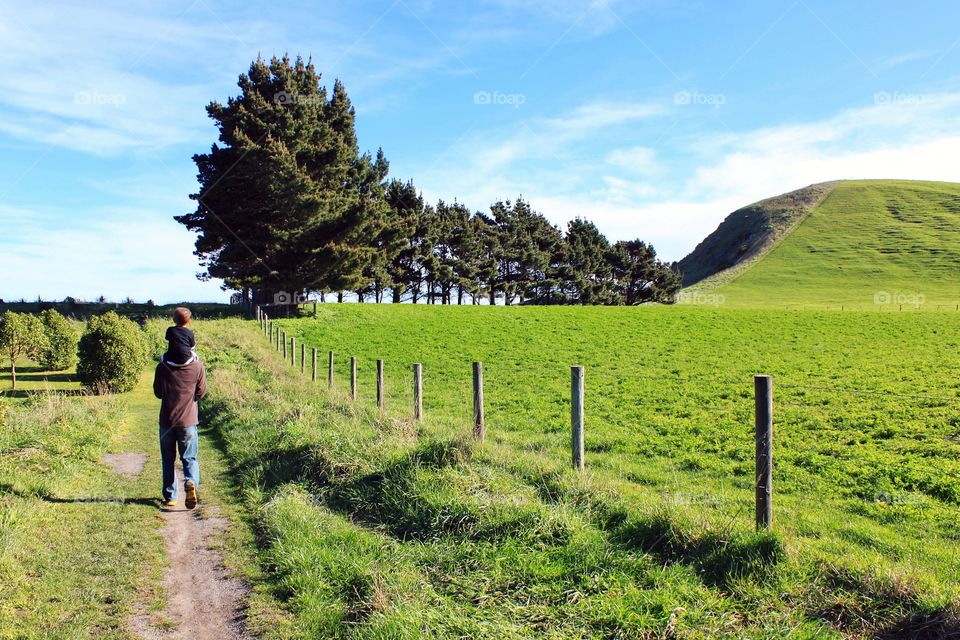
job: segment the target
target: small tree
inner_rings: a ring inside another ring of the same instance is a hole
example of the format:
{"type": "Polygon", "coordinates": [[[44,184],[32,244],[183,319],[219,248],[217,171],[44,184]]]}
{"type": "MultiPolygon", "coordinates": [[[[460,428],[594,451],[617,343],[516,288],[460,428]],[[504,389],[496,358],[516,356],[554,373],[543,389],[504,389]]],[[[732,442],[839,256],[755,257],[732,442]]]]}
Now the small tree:
{"type": "Polygon", "coordinates": [[[45,348],[46,339],[43,326],[37,317],[27,314],[16,313],[8,310],[0,318],[0,351],[10,360],[11,382],[11,389],[16,389],[16,361],[24,357],[38,359],[45,348]]]}
{"type": "Polygon", "coordinates": [[[111,311],[103,315],[91,318],[79,344],[79,362],[77,370],[78,376],[83,386],[98,393],[111,392],[125,392],[134,388],[147,362],[148,354],[147,342],[143,334],[135,323],[111,311]]]}
{"type": "Polygon", "coordinates": [[[60,371],[72,367],[76,362],[78,333],[66,318],[53,309],[48,309],[39,316],[43,326],[47,345],[40,355],[39,363],[46,371],[60,371]]]}

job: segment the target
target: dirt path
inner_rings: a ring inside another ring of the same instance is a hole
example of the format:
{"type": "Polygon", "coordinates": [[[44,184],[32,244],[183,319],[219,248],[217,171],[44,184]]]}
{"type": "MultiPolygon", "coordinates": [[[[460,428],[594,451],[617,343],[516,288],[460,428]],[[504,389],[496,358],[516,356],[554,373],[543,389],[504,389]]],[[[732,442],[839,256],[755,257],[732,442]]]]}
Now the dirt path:
{"type": "Polygon", "coordinates": [[[110,453],[102,455],[102,462],[114,472],[130,478],[134,478],[142,472],[146,464],[148,458],[145,454],[137,453],[110,453]]]}
{"type": "MultiPolygon", "coordinates": [[[[167,605],[161,614],[152,614],[140,609],[131,619],[131,630],[136,636],[149,640],[170,640],[183,638],[193,640],[242,640],[250,637],[243,628],[243,606],[248,590],[243,582],[230,576],[224,567],[222,555],[214,548],[217,539],[227,527],[227,519],[219,517],[216,507],[202,505],[193,511],[184,508],[182,490],[179,505],[160,512],[164,522],[161,533],[166,542],[166,550],[169,566],[165,571],[163,582],[167,605]]],[[[182,485],[182,476],[178,468],[178,482],[182,485]]]]}
{"type": "Polygon", "coordinates": [[[225,566],[221,542],[231,526],[228,503],[223,502],[227,481],[224,463],[213,443],[201,433],[199,455],[204,484],[200,488],[201,505],[189,512],[184,506],[183,476],[178,461],[177,480],[181,490],[176,507],[159,509],[160,465],[156,426],[158,402],[152,395],[151,375],[145,373],[140,385],[128,396],[130,402],[126,434],[119,438],[115,451],[102,455],[101,462],[121,478],[114,495],[120,503],[128,499],[152,507],[143,517],[150,518],[152,559],[146,563],[139,593],[131,593],[132,611],[121,623],[132,636],[148,640],[245,640],[253,636],[245,629],[245,609],[249,588],[245,582],[232,576],[225,566]],[[159,545],[163,545],[164,567],[159,591],[154,577],[160,560],[159,545]]]}

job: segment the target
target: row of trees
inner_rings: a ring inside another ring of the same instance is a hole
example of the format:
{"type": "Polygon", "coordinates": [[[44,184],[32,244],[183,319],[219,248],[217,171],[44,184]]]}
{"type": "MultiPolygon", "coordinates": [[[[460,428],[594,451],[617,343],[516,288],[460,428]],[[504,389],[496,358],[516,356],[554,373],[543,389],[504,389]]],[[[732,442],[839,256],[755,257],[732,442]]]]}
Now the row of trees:
{"type": "Polygon", "coordinates": [[[477,303],[483,296],[493,305],[500,298],[505,304],[524,303],[636,304],[648,301],[670,302],[679,285],[679,275],[657,259],[653,247],[639,240],[610,243],[592,222],[575,218],[564,233],[522,199],[493,203],[489,213],[472,212],[462,204],[439,202],[434,206],[425,202],[412,183],[391,180],[384,191],[388,214],[370,243],[375,250],[361,273],[361,286],[353,290],[360,300],[384,301],[389,291],[389,300],[450,304],[477,303]]]}
{"type": "Polygon", "coordinates": [[[389,166],[382,151],[360,154],[355,133],[355,112],[344,87],[338,80],[329,95],[312,63],[288,58],[257,59],[239,80],[240,96],[207,105],[208,115],[218,124],[220,141],[206,154],[194,155],[201,190],[190,197],[198,203],[195,211],[175,218],[198,235],[195,252],[205,270],[199,278],[222,278],[226,288],[254,292],[254,302],[271,303],[275,292],[304,293],[354,292],[361,299],[445,303],[481,300],[536,303],[635,304],[647,301],[671,302],[681,283],[678,273],[657,259],[653,247],[639,240],[610,244],[593,223],[576,218],[563,233],[522,199],[493,203],[488,213],[472,212],[458,202],[426,204],[413,183],[387,179],[389,166]]]}
{"type": "Polygon", "coordinates": [[[7,311],[0,318],[0,353],[9,360],[12,389],[16,389],[16,365],[19,360],[28,359],[35,361],[46,371],[62,371],[77,364],[77,375],[83,387],[98,392],[123,392],[133,388],[148,360],[149,344],[143,333],[135,323],[112,312],[92,317],[88,322],[82,336],[76,331],[70,321],[53,309],[48,309],[37,315],[7,311]]]}

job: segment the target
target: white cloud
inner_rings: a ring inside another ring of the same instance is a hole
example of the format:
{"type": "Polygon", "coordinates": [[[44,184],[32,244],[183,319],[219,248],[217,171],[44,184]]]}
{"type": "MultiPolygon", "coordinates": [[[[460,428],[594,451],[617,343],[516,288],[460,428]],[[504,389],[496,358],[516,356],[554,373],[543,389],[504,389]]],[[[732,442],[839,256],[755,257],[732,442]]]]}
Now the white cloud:
{"type": "Polygon", "coordinates": [[[657,159],[657,153],[655,149],[644,146],[636,146],[625,148],[618,148],[611,151],[605,156],[605,162],[626,172],[637,175],[648,176],[658,173],[660,169],[657,159]]]}
{"type": "Polygon", "coordinates": [[[0,272],[16,276],[5,279],[3,295],[6,299],[64,298],[68,295],[91,300],[103,295],[112,300],[121,300],[129,296],[141,301],[151,298],[157,302],[194,301],[225,301],[228,297],[216,283],[198,281],[194,276],[199,269],[192,253],[192,237],[167,214],[135,208],[95,211],[79,219],[59,210],[0,206],[0,225],[18,230],[13,236],[0,241],[0,272]]]}
{"type": "MultiPolygon", "coordinates": [[[[552,128],[547,133],[527,136],[495,131],[477,132],[451,154],[467,161],[466,166],[416,173],[428,196],[458,197],[469,206],[482,208],[498,198],[513,198],[519,193],[555,223],[562,225],[576,216],[591,218],[613,240],[639,237],[653,242],[665,259],[681,259],[732,211],[755,201],[818,182],[837,179],[890,178],[960,181],[960,94],[926,94],[849,109],[821,121],[795,123],[712,136],[682,136],[658,147],[630,144],[634,122],[617,114],[639,114],[645,109],[615,108],[606,124],[603,116],[582,117],[586,113],[595,114],[602,106],[590,105],[546,121],[552,128]],[[563,123],[588,124],[565,133],[563,123]],[[606,137],[597,144],[593,137],[602,132],[606,137]],[[493,153],[498,161],[487,164],[493,153]],[[587,138],[596,144],[583,145],[587,138]]],[[[653,109],[649,118],[664,113],[653,109]]]]}
{"type": "Polygon", "coordinates": [[[897,55],[889,56],[881,61],[881,65],[887,67],[893,67],[912,62],[927,59],[935,55],[938,52],[924,48],[923,50],[916,50],[897,55]]]}
{"type": "Polygon", "coordinates": [[[667,111],[662,103],[647,102],[641,103],[602,101],[596,101],[581,106],[562,116],[544,119],[543,125],[551,134],[559,135],[564,139],[571,139],[596,130],[619,126],[661,115],[667,111]]]}

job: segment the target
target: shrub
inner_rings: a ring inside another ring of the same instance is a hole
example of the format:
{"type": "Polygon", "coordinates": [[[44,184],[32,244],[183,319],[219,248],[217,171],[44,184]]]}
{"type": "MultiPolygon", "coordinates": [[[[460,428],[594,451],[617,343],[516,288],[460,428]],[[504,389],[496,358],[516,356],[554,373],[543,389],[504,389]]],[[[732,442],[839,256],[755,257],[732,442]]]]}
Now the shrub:
{"type": "Polygon", "coordinates": [[[144,324],[142,330],[147,343],[149,356],[154,360],[159,361],[169,346],[165,338],[165,332],[167,323],[158,319],[151,319],[144,324]]]}
{"type": "Polygon", "coordinates": [[[46,347],[40,354],[39,363],[46,371],[60,371],[70,368],[76,363],[78,334],[69,321],[54,309],[47,309],[40,316],[46,338],[46,347]]]}
{"type": "Polygon", "coordinates": [[[148,346],[143,334],[135,323],[112,312],[91,318],[79,344],[79,361],[77,373],[82,385],[99,393],[129,391],[135,386],[147,362],[148,346]]]}
{"type": "Polygon", "coordinates": [[[29,314],[16,313],[8,310],[0,318],[0,351],[10,362],[11,382],[12,388],[16,389],[16,363],[18,359],[25,357],[37,360],[45,347],[46,338],[42,324],[38,318],[29,314]]]}

